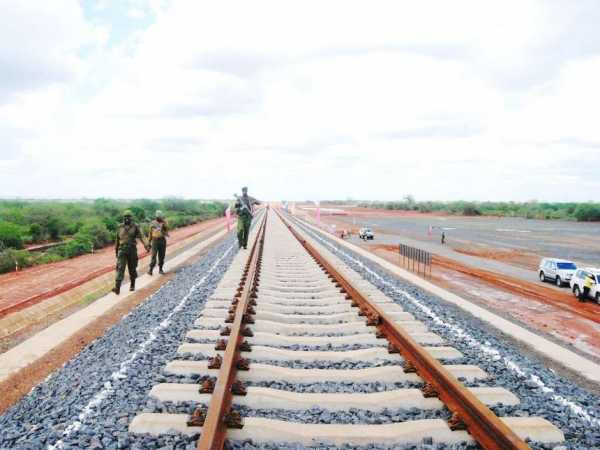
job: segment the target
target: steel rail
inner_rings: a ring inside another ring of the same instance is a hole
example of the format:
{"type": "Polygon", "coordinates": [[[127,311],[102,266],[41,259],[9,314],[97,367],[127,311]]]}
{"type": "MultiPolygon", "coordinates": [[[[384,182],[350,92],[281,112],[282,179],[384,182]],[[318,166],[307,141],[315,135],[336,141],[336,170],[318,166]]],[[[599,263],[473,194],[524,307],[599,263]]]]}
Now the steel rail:
{"type": "Polygon", "coordinates": [[[330,277],[337,282],[347,299],[352,301],[352,305],[360,308],[360,314],[366,316],[368,325],[377,326],[380,336],[386,338],[390,343],[390,351],[399,352],[406,361],[405,371],[416,372],[425,382],[423,392],[426,397],[438,397],[453,414],[449,424],[451,429],[466,429],[485,450],[498,450],[529,449],[530,447],[518,436],[497,416],[420,345],[381,308],[355,287],[311,244],[297,232],[280,212],[276,211],[283,222],[301,244],[330,277]]]}
{"type": "Polygon", "coordinates": [[[228,426],[226,420],[231,408],[233,394],[232,390],[238,370],[238,364],[242,359],[240,354],[244,338],[243,325],[248,322],[247,310],[256,294],[256,288],[260,272],[260,263],[264,241],[268,209],[267,207],[255,241],[253,245],[236,295],[232,303],[235,312],[223,358],[203,425],[201,434],[196,446],[197,450],[221,450],[224,446],[228,426]]]}

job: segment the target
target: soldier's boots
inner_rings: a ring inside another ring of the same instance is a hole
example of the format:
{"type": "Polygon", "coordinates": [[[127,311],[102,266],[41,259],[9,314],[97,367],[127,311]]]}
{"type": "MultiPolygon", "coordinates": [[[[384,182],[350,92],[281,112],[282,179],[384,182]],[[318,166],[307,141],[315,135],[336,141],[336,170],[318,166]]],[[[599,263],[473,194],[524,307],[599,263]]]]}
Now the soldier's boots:
{"type": "Polygon", "coordinates": [[[128,290],[132,291],[135,291],[135,279],[132,279],[130,282],[130,289],[128,290]]]}
{"type": "Polygon", "coordinates": [[[153,266],[150,266],[148,271],[148,275],[152,276],[153,274],[153,266]]]}
{"type": "Polygon", "coordinates": [[[164,275],[165,273],[163,270],[162,266],[159,266],[159,274],[164,275]]]}
{"type": "Polygon", "coordinates": [[[121,281],[115,281],[115,286],[112,290],[112,292],[119,296],[120,293],[121,281]]]}

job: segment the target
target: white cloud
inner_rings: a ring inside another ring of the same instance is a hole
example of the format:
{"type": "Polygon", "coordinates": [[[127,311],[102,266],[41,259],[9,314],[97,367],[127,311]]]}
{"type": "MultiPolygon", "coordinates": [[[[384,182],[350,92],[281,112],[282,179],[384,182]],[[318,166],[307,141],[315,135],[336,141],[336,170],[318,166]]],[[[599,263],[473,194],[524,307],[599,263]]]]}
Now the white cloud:
{"type": "Polygon", "coordinates": [[[7,195],[92,196],[159,196],[172,194],[207,197],[227,196],[244,184],[250,184],[257,195],[270,198],[398,198],[408,193],[430,199],[588,199],[588,194],[578,197],[577,183],[587,182],[590,175],[572,156],[589,154],[600,141],[596,120],[600,103],[595,85],[600,69],[600,33],[588,23],[600,10],[593,4],[567,5],[537,1],[490,2],[318,1],[202,2],[133,0],[122,5],[129,32],[123,32],[124,25],[105,18],[108,5],[85,19],[76,1],[49,5],[15,3],[8,4],[13,28],[0,32],[0,57],[18,76],[0,76],[0,116],[8,125],[0,131],[5,146],[0,186],[7,195]],[[20,181],[20,164],[28,164],[42,189],[20,181]],[[587,43],[585,49],[564,40],[574,34],[587,43]],[[44,40],[30,33],[32,16],[44,40]],[[61,183],[48,183],[49,173],[60,176],[61,183]],[[26,53],[14,44],[22,35],[26,53]],[[138,30],[141,19],[151,24],[138,30]],[[156,176],[166,180],[157,187],[156,176]]]}
{"type": "Polygon", "coordinates": [[[1,0],[0,7],[2,14],[2,27],[0,27],[0,86],[0,104],[21,93],[44,88],[53,83],[64,83],[73,81],[80,69],[82,62],[78,54],[79,47],[94,41],[95,37],[93,32],[84,19],[77,0],[58,0],[51,2],[24,2],[16,0],[1,0]]]}

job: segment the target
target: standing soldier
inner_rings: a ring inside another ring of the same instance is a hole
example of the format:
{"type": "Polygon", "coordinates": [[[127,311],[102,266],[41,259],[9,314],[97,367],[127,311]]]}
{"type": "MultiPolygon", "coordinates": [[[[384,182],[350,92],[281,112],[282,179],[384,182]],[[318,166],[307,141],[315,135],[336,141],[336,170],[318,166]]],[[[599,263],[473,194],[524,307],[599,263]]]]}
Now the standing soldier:
{"type": "Polygon", "coordinates": [[[135,291],[135,280],[137,276],[138,255],[137,254],[136,240],[139,239],[143,244],[147,251],[151,249],[146,242],[137,224],[133,223],[132,218],[132,214],[130,210],[126,210],[123,214],[123,224],[119,225],[116,238],[115,249],[117,259],[115,287],[113,288],[113,292],[118,295],[120,291],[121,284],[124,277],[125,267],[127,266],[130,279],[130,291],[135,291]]]}
{"type": "Polygon", "coordinates": [[[242,187],[242,196],[240,197],[236,195],[237,200],[236,201],[235,206],[238,217],[238,223],[237,227],[238,231],[238,240],[239,248],[247,249],[248,236],[251,222],[253,215],[253,206],[261,203],[254,198],[247,195],[247,187],[242,187]]]}
{"type": "Polygon", "coordinates": [[[163,270],[166,248],[166,238],[169,236],[167,224],[163,217],[162,211],[157,210],[155,214],[155,220],[150,224],[150,228],[148,240],[152,250],[151,256],[151,260],[148,272],[149,276],[153,274],[153,270],[156,265],[157,259],[157,253],[158,255],[158,260],[159,274],[164,274],[163,270]]]}

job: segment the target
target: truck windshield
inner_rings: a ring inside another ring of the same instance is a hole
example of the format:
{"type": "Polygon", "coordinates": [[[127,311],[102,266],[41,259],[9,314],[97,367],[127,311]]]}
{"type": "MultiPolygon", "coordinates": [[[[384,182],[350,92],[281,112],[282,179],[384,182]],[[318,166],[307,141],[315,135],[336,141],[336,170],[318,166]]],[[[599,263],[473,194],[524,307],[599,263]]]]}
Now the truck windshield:
{"type": "Polygon", "coordinates": [[[565,270],[576,270],[577,266],[573,263],[558,262],[557,265],[558,269],[565,270]]]}

